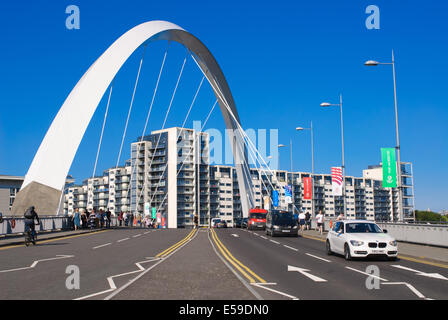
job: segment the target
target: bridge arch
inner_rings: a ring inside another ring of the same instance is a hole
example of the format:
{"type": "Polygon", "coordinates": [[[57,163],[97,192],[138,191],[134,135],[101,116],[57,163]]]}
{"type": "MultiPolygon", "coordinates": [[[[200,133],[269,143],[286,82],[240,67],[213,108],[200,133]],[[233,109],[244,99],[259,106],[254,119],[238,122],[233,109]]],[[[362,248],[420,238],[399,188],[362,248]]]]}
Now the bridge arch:
{"type": "Polygon", "coordinates": [[[227,128],[229,132],[237,174],[243,214],[247,216],[249,207],[254,205],[253,199],[250,174],[247,169],[247,153],[243,138],[238,128],[240,121],[233,97],[223,73],[213,55],[199,39],[175,24],[165,21],[149,21],[134,27],[119,38],[94,62],[72,90],[60,109],[47,132],[38,150],[26,175],[21,189],[17,195],[12,208],[12,213],[19,216],[31,205],[35,206],[37,211],[42,214],[56,214],[67,175],[82,139],[90,121],[102,97],[117,73],[132,53],[140,47],[153,41],[162,40],[174,41],[183,45],[193,53],[200,68],[209,82],[217,99],[227,128]]]}

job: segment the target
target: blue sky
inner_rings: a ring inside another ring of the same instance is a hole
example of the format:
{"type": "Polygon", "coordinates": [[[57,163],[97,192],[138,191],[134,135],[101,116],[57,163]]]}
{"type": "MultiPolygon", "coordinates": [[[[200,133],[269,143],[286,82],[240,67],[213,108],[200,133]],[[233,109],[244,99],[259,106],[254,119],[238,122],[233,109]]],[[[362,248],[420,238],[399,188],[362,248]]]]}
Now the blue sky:
{"type": "MultiPolygon", "coordinates": [[[[216,57],[228,80],[244,127],[253,128],[279,129],[279,142],[287,145],[292,137],[294,148],[294,171],[311,170],[309,134],[295,132],[294,127],[308,125],[312,119],[315,129],[315,158],[316,172],[330,173],[330,167],[341,165],[339,109],[322,110],[319,105],[322,101],[336,102],[340,92],[344,98],[345,148],[347,175],[361,176],[366,166],[380,163],[380,147],[395,147],[395,129],[392,72],[391,67],[366,68],[363,61],[370,59],[390,61],[392,48],[396,55],[400,135],[403,161],[413,161],[417,209],[447,210],[448,107],[446,98],[448,66],[446,55],[448,51],[446,15],[448,4],[438,0],[416,1],[323,1],[166,1],[35,1],[3,3],[0,15],[0,30],[2,42],[0,53],[0,174],[25,175],[35,153],[54,117],[70,91],[86,70],[119,36],[140,23],[152,20],[168,20],[181,26],[201,39],[216,57]],[[381,30],[367,30],[365,26],[365,9],[370,3],[380,7],[381,30]],[[65,7],[76,4],[81,12],[81,30],[68,30],[65,26],[65,7]]],[[[116,161],[141,51],[137,51],[126,63],[118,75],[97,173],[113,165],[116,161]]],[[[150,99],[166,43],[155,43],[146,54],[122,159],[129,159],[130,145],[142,131],[147,104],[150,99]]],[[[103,98],[80,146],[70,172],[79,181],[91,175],[106,103],[103,98]]],[[[166,69],[149,130],[159,129],[186,50],[174,45],[170,50],[166,69]]],[[[181,125],[188,105],[202,77],[190,59],[166,126],[181,125]]],[[[190,120],[204,119],[213,101],[211,91],[208,87],[201,92],[190,120]]],[[[207,127],[224,128],[223,121],[215,111],[207,127]]],[[[280,150],[282,168],[289,169],[289,150],[280,150]]]]}

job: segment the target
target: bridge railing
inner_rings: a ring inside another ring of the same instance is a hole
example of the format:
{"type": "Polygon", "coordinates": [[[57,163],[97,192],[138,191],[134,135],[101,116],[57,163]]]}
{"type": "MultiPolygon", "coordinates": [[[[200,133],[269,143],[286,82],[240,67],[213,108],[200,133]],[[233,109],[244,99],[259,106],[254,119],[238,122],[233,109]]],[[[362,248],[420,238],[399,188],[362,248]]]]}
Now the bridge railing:
{"type": "MultiPolygon", "coordinates": [[[[42,231],[53,231],[70,229],[72,224],[71,223],[71,217],[44,216],[40,217],[40,224],[35,226],[35,230],[39,232],[42,231]]],[[[23,233],[25,230],[24,218],[19,218],[5,217],[0,225],[0,236],[10,235],[23,233]]]]}

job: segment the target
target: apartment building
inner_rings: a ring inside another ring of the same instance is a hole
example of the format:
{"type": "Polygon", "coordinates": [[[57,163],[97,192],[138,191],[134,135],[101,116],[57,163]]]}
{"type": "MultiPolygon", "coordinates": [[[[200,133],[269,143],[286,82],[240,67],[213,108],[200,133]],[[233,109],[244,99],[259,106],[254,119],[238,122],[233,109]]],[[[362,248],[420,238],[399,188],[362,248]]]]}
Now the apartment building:
{"type": "MultiPolygon", "coordinates": [[[[198,213],[200,225],[207,225],[212,218],[218,217],[227,221],[231,227],[235,218],[243,217],[237,174],[234,166],[222,165],[209,165],[209,135],[189,129],[175,127],[151,132],[148,136],[138,138],[131,146],[131,159],[127,161],[125,166],[105,170],[102,176],[86,179],[82,186],[73,186],[67,189],[65,197],[65,212],[70,215],[75,208],[98,209],[110,209],[115,215],[121,211],[129,211],[142,214],[150,214],[145,208],[154,208],[159,215],[160,222],[169,228],[189,227],[193,225],[193,216],[198,213]]],[[[316,215],[320,209],[328,218],[335,217],[345,209],[346,217],[350,219],[387,220],[397,220],[399,204],[397,189],[382,188],[382,170],[381,166],[371,166],[363,172],[363,177],[345,176],[345,202],[343,196],[333,196],[331,174],[316,174],[312,175],[308,172],[290,172],[282,170],[263,170],[255,168],[250,169],[255,207],[272,208],[272,190],[279,191],[279,208],[295,212],[303,211],[316,215]],[[313,200],[304,199],[304,178],[313,177],[313,200]],[[285,185],[292,186],[292,202],[288,203],[285,196],[285,185]]],[[[413,218],[414,204],[412,169],[411,163],[402,163],[403,206],[406,220],[413,218]]]]}

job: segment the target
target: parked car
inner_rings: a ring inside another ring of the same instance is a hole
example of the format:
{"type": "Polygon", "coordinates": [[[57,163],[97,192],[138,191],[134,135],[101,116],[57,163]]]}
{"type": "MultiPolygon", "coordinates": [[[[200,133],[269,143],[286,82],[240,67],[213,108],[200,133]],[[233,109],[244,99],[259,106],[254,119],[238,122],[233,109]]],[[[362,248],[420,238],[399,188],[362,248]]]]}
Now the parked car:
{"type": "Polygon", "coordinates": [[[227,222],[224,220],[219,220],[221,221],[217,222],[216,227],[217,228],[227,228],[227,222]]]}
{"type": "Polygon", "coordinates": [[[212,228],[216,228],[218,223],[222,220],[218,218],[213,218],[211,221],[211,226],[212,228]]]}
{"type": "Polygon", "coordinates": [[[328,255],[335,253],[344,255],[346,261],[356,257],[362,258],[369,257],[385,257],[391,260],[396,260],[398,253],[398,247],[397,242],[394,238],[387,234],[387,230],[382,230],[376,223],[363,220],[343,220],[335,223],[328,233],[326,241],[326,250],[328,255]]]}
{"type": "Polygon", "coordinates": [[[233,226],[236,228],[242,228],[242,220],[244,220],[240,218],[236,218],[235,217],[233,226]]]}
{"type": "Polygon", "coordinates": [[[267,210],[263,209],[256,208],[254,209],[250,209],[248,218],[247,229],[250,230],[259,229],[264,230],[266,227],[266,218],[267,210]]]}
{"type": "Polygon", "coordinates": [[[272,210],[267,214],[266,221],[266,234],[275,237],[273,236],[279,235],[298,236],[298,228],[297,221],[292,213],[287,211],[276,210],[272,210]]]}
{"type": "Polygon", "coordinates": [[[242,221],[242,225],[241,223],[242,227],[243,228],[247,228],[248,226],[248,218],[243,218],[242,221]]]}

